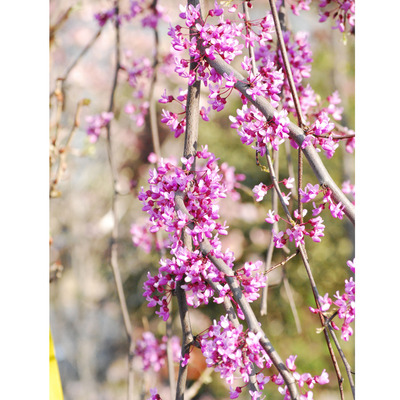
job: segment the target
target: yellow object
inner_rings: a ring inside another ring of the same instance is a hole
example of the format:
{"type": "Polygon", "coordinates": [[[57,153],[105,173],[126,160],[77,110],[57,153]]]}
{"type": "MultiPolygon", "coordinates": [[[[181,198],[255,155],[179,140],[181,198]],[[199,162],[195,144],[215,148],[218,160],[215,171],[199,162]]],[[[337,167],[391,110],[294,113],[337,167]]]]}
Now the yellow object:
{"type": "Polygon", "coordinates": [[[63,394],[60,376],[58,366],[57,360],[55,354],[54,346],[52,338],[51,329],[50,332],[50,349],[49,353],[50,357],[49,365],[50,381],[50,395],[49,400],[63,400],[63,394]]]}

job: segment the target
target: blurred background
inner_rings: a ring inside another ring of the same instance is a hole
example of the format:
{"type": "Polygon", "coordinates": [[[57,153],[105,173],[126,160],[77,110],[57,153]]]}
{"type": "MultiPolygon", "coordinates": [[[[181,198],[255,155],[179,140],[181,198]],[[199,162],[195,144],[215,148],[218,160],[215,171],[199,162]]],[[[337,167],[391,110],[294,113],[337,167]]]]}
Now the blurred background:
{"type": "MultiPolygon", "coordinates": [[[[127,398],[128,345],[110,262],[110,241],[114,218],[112,212],[113,181],[107,154],[107,144],[104,133],[95,144],[88,139],[86,117],[108,110],[115,64],[115,30],[109,21],[95,37],[100,27],[93,14],[111,9],[112,1],[82,1],[62,0],[50,2],[50,91],[50,137],[57,129],[58,143],[65,143],[73,127],[77,104],[84,99],[90,100],[90,104],[84,105],[66,159],[66,169],[56,187],[50,203],[50,256],[52,276],[50,287],[50,320],[65,398],[77,400],[115,400],[127,398]],[[95,38],[94,42],[72,69],[63,83],[63,100],[61,105],[56,99],[57,79],[63,77],[85,47],[95,38]]],[[[147,271],[156,272],[160,255],[154,248],[148,253],[132,244],[131,224],[145,224],[146,217],[137,198],[141,185],[146,187],[150,165],[147,159],[153,148],[148,115],[141,127],[124,110],[125,104],[135,100],[135,92],[124,75],[120,74],[115,100],[114,119],[112,124],[113,156],[117,167],[119,191],[126,194],[117,198],[118,246],[118,259],[135,339],[139,339],[144,330],[150,329],[158,338],[165,334],[165,324],[147,304],[142,294],[147,271]]],[[[336,379],[323,335],[316,333],[320,321],[308,309],[314,302],[308,279],[300,258],[296,257],[283,268],[279,268],[269,275],[268,314],[260,319],[267,334],[283,358],[297,353],[297,369],[318,376],[325,367],[331,376],[329,385],[314,389],[315,398],[326,400],[339,398],[336,379]],[[297,324],[288,296],[293,297],[298,315],[297,324]]],[[[227,107],[221,113],[211,113],[210,122],[200,121],[199,145],[208,144],[209,150],[246,177],[239,189],[241,203],[228,198],[221,202],[221,221],[226,220],[230,228],[228,236],[223,239],[223,246],[234,251],[237,266],[247,261],[265,260],[270,238],[270,225],[263,220],[272,203],[269,197],[257,204],[248,192],[260,182],[270,183],[269,178],[255,163],[253,149],[242,145],[228,118],[240,105],[240,99],[232,96],[227,107]]],[[[331,23],[318,23],[317,6],[297,17],[288,12],[293,31],[308,31],[314,60],[309,81],[316,93],[325,98],[337,89],[341,97],[344,110],[342,124],[354,130],[354,39],[349,35],[345,46],[341,32],[331,29],[331,23]]],[[[310,261],[320,294],[342,292],[349,273],[346,261],[354,258],[354,231],[346,219],[336,221],[326,212],[322,215],[326,228],[322,244],[306,242],[310,261]]],[[[124,62],[140,57],[154,58],[154,32],[134,20],[121,25],[121,49],[124,62]]],[[[347,153],[341,144],[332,160],[322,156],[323,161],[338,185],[347,180],[354,182],[354,155],[347,153]]],[[[134,361],[138,398],[152,387],[157,387],[164,400],[169,398],[167,371],[159,373],[144,372],[140,359],[134,361]]],[[[180,158],[183,151],[183,136],[175,140],[167,127],[158,122],[162,156],[180,158]]],[[[199,333],[223,312],[218,304],[190,311],[194,333],[199,333]]],[[[179,88],[186,89],[186,83],[166,70],[158,73],[154,90],[154,99],[159,99],[165,87],[176,95],[179,88]]],[[[216,372],[213,381],[199,389],[196,399],[229,399],[229,391],[216,372]]],[[[159,27],[159,56],[167,56],[169,52],[168,21],[162,20],[159,27]]],[[[179,10],[175,1],[159,1],[171,22],[177,21],[179,10]]],[[[205,366],[199,354],[189,374],[189,380],[196,381],[205,366]]],[[[342,348],[354,368],[354,337],[348,342],[341,341],[342,348]]],[[[180,336],[180,323],[175,302],[172,317],[173,333],[180,336]]],[[[269,400],[282,398],[275,387],[267,385],[264,392],[269,400]]],[[[286,155],[283,150],[280,155],[280,176],[288,177],[286,155]]],[[[318,183],[306,164],[303,182],[318,183]]],[[[256,2],[251,16],[265,15],[265,6],[256,2]]],[[[283,252],[275,249],[273,263],[278,263],[285,257],[283,252]]],[[[120,1],[121,10],[129,10],[129,1],[120,1]]],[[[57,159],[50,170],[52,178],[57,172],[57,159]]],[[[159,121],[163,104],[155,103],[159,121]]],[[[297,158],[296,151],[292,149],[291,154],[296,168],[297,158]]],[[[253,307],[259,317],[259,300],[253,307]]],[[[352,396],[345,376],[347,396],[352,396]]]]}

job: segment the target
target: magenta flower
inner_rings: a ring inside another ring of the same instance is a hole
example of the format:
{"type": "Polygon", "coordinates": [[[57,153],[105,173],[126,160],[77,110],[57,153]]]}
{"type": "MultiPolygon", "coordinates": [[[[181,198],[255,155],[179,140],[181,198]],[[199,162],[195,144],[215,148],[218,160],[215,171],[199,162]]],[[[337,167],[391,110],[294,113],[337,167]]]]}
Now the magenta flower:
{"type": "Polygon", "coordinates": [[[100,114],[85,117],[88,124],[86,131],[89,136],[90,143],[96,143],[100,135],[104,128],[106,128],[110,121],[113,119],[114,115],[112,112],[103,112],[100,114]]]}
{"type": "Polygon", "coordinates": [[[313,185],[310,183],[308,183],[305,188],[305,190],[300,189],[299,191],[301,195],[301,201],[302,203],[306,203],[314,199],[319,193],[319,184],[313,185]]]}
{"type": "Polygon", "coordinates": [[[275,211],[273,211],[269,210],[267,218],[265,218],[265,221],[271,224],[275,223],[275,222],[279,221],[280,218],[279,215],[274,215],[275,211]]]}
{"type": "Polygon", "coordinates": [[[252,189],[252,190],[254,194],[255,198],[256,201],[258,202],[262,201],[264,197],[267,193],[268,192],[268,188],[265,184],[261,183],[257,185],[252,189]]]}

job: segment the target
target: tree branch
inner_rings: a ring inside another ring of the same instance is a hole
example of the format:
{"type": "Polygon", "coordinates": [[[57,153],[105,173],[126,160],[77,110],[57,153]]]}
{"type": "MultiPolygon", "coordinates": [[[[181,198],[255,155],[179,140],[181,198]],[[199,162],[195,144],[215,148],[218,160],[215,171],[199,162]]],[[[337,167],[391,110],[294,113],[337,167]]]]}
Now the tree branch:
{"type": "MultiPolygon", "coordinates": [[[[111,120],[107,126],[107,152],[113,184],[112,185],[113,190],[112,199],[111,211],[113,218],[113,225],[110,242],[110,263],[114,277],[124,324],[129,345],[128,356],[128,399],[133,400],[133,392],[134,382],[132,360],[134,352],[134,345],[132,335],[132,328],[122,282],[118,260],[118,242],[119,232],[117,208],[118,192],[118,175],[113,154],[111,128],[111,120]]],[[[120,68],[120,37],[119,20],[118,16],[119,10],[118,0],[116,0],[115,36],[115,69],[108,110],[109,112],[113,112],[114,108],[115,95],[118,82],[118,75],[120,68]]]]}
{"type": "MultiPolygon", "coordinates": [[[[299,248],[302,259],[308,275],[311,286],[316,304],[319,309],[322,307],[319,301],[319,295],[314,278],[313,277],[311,269],[305,248],[301,243],[299,248]]],[[[326,329],[324,329],[324,334],[330,356],[331,356],[332,362],[337,376],[340,394],[342,400],[344,400],[343,381],[342,375],[335,356],[329,337],[329,335],[326,329]]],[[[320,321],[323,328],[325,325],[325,317],[319,312],[320,321]]]]}

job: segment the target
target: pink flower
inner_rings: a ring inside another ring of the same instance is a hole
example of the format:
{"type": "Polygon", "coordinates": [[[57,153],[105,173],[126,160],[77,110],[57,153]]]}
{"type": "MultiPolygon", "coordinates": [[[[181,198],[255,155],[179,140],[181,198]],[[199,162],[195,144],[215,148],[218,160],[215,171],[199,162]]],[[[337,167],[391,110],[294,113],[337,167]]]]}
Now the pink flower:
{"type": "Polygon", "coordinates": [[[286,240],[284,236],[285,234],[285,233],[281,231],[277,233],[274,232],[274,230],[272,230],[274,243],[276,248],[281,248],[286,244],[286,240]]]}
{"type": "Polygon", "coordinates": [[[271,224],[275,223],[275,222],[279,221],[280,218],[279,215],[274,215],[275,211],[273,211],[269,210],[267,218],[265,218],[265,221],[271,224]]]}
{"type": "Polygon", "coordinates": [[[112,112],[103,112],[100,114],[85,117],[88,124],[86,131],[89,136],[89,140],[93,143],[97,141],[100,135],[104,128],[106,128],[110,121],[113,119],[114,115],[112,112]]]}
{"type": "Polygon", "coordinates": [[[314,199],[319,193],[319,184],[313,185],[310,183],[308,183],[305,188],[305,190],[300,189],[299,191],[301,195],[301,202],[304,203],[308,202],[314,199]]]}
{"type": "Polygon", "coordinates": [[[296,361],[297,355],[293,356],[292,354],[286,361],[286,364],[290,371],[291,370],[293,372],[296,370],[295,359],[296,361]]]}
{"type": "Polygon", "coordinates": [[[257,185],[252,189],[256,200],[258,202],[262,201],[264,197],[267,193],[268,192],[268,188],[265,184],[261,183],[257,185]]]}
{"type": "Polygon", "coordinates": [[[316,382],[321,385],[323,385],[329,383],[329,376],[325,369],[324,369],[321,374],[320,376],[316,376],[314,377],[316,382]]]}

